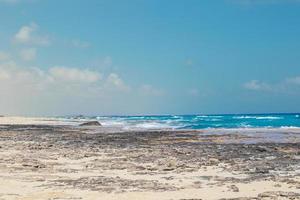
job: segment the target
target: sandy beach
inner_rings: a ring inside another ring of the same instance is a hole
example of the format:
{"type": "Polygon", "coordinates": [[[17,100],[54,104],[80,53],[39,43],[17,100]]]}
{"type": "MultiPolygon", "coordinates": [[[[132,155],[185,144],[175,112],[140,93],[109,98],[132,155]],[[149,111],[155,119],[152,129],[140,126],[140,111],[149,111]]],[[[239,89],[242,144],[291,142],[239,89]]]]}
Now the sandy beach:
{"type": "Polygon", "coordinates": [[[0,123],[0,199],[18,199],[22,200],[43,199],[140,199],[148,200],[161,199],[167,200],[178,199],[272,199],[300,199],[300,130],[286,131],[282,134],[288,135],[283,142],[268,141],[264,138],[252,135],[234,134],[228,131],[223,134],[216,130],[208,135],[206,130],[196,131],[188,130],[124,131],[108,131],[104,128],[82,127],[71,124],[54,121],[50,119],[1,117],[0,123]],[[246,143],[251,140],[255,143],[246,143]]]}

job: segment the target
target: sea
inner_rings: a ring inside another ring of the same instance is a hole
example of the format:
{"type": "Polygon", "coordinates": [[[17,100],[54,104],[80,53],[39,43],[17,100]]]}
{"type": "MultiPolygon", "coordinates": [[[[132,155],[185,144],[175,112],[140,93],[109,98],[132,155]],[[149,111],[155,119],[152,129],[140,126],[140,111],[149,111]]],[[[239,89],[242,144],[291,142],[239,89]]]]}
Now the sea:
{"type": "Polygon", "coordinates": [[[130,130],[131,129],[221,129],[250,128],[300,128],[300,113],[287,113],[283,114],[237,114],[203,115],[160,115],[138,116],[75,116],[63,117],[67,120],[80,120],[84,121],[91,120],[96,120],[100,122],[103,127],[112,127],[126,129],[130,130]]]}

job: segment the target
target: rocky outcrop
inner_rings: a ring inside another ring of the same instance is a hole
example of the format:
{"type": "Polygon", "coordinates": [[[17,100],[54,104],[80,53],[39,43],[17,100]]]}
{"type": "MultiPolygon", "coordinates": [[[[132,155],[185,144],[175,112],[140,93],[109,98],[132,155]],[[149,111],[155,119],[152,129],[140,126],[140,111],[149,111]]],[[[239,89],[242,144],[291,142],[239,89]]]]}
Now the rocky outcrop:
{"type": "Polygon", "coordinates": [[[102,126],[100,122],[96,121],[88,121],[90,122],[85,122],[79,125],[80,126],[102,126]]]}

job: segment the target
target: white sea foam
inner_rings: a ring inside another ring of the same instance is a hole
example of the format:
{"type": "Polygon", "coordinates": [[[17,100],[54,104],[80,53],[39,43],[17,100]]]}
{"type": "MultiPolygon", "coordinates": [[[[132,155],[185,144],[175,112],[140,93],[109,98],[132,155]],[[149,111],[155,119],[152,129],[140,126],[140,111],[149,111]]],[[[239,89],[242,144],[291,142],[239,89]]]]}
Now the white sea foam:
{"type": "Polygon", "coordinates": [[[282,126],[279,128],[284,129],[300,129],[300,127],[294,126],[282,126]]]}
{"type": "Polygon", "coordinates": [[[208,122],[212,121],[213,122],[218,121],[222,121],[222,119],[210,118],[212,119],[204,119],[204,121],[208,121],[208,122]]]}
{"type": "Polygon", "coordinates": [[[44,124],[67,125],[73,125],[77,126],[86,121],[95,120],[99,121],[102,125],[102,128],[125,130],[146,130],[183,129],[216,129],[235,130],[233,129],[242,130],[253,130],[264,131],[268,130],[279,131],[287,131],[285,130],[294,131],[300,129],[300,124],[294,114],[292,117],[287,116],[255,115],[225,116],[221,118],[214,116],[210,117],[206,116],[167,116],[129,116],[119,117],[115,116],[111,117],[88,117],[74,118],[70,117],[62,118],[64,117],[48,118],[27,118],[5,117],[0,119],[0,124],[44,124]],[[246,120],[250,118],[259,120],[266,119],[266,121],[246,120]],[[237,121],[233,120],[233,118],[242,119],[237,121]],[[275,121],[275,120],[284,119],[281,121],[275,121]]]}
{"type": "Polygon", "coordinates": [[[171,116],[176,119],[181,119],[183,117],[176,115],[171,116]]]}
{"type": "Polygon", "coordinates": [[[265,117],[258,117],[255,119],[284,119],[281,117],[267,116],[265,117]]]}
{"type": "Polygon", "coordinates": [[[196,118],[223,118],[223,116],[213,115],[197,115],[196,118]]]}
{"type": "Polygon", "coordinates": [[[150,122],[142,122],[144,123],[139,123],[134,125],[125,127],[127,129],[175,129],[179,127],[177,126],[173,126],[166,123],[150,122]]]}
{"type": "Polygon", "coordinates": [[[270,116],[235,116],[231,118],[236,119],[252,119],[265,120],[263,119],[270,120],[283,119],[282,117],[270,116]]]}
{"type": "Polygon", "coordinates": [[[127,122],[119,120],[104,120],[102,122],[101,120],[101,124],[104,126],[113,127],[122,127],[127,125],[127,122]]]}

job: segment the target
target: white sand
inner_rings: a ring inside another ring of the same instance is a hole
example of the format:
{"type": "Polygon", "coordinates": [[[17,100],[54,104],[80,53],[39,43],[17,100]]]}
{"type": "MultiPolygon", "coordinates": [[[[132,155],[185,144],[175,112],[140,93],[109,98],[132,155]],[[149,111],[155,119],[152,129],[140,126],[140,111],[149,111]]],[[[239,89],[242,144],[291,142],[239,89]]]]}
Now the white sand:
{"type": "Polygon", "coordinates": [[[78,124],[78,121],[61,119],[57,118],[53,118],[47,117],[49,118],[43,117],[26,117],[10,116],[6,117],[6,116],[4,117],[0,117],[0,125],[10,124],[11,125],[74,125],[78,124]]]}

